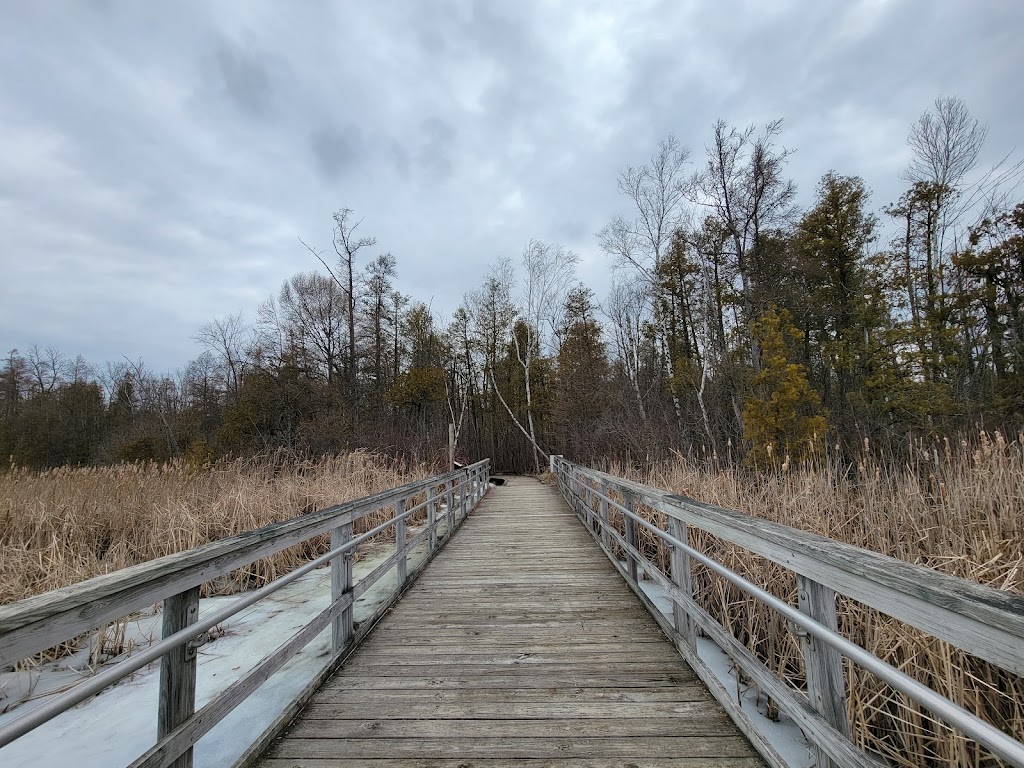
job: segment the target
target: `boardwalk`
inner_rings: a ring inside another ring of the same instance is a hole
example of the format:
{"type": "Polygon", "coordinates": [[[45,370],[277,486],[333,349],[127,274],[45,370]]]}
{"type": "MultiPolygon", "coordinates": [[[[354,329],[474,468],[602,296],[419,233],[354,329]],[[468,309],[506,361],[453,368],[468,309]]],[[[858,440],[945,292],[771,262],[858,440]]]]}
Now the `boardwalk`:
{"type": "Polygon", "coordinates": [[[582,767],[724,766],[750,768],[764,764],[681,658],[553,488],[529,479],[513,479],[508,485],[493,489],[460,531],[334,678],[322,689],[259,763],[264,768],[341,768],[349,766],[432,766],[452,768],[523,766],[582,767]]]}

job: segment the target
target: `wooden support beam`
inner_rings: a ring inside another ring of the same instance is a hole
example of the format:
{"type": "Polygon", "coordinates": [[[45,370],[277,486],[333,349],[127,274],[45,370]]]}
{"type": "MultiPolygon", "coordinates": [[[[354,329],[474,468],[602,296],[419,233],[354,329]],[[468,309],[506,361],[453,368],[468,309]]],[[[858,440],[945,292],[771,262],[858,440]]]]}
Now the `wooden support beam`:
{"type": "MultiPolygon", "coordinates": [[[[692,582],[691,559],[688,553],[677,547],[673,547],[671,565],[673,583],[688,596],[692,598],[692,582]]],[[[691,649],[696,649],[696,630],[693,622],[679,602],[674,601],[673,613],[676,630],[691,649]]],[[[677,518],[670,517],[668,533],[672,536],[685,544],[689,545],[688,526],[677,518]]]]}
{"type": "Polygon", "coordinates": [[[606,484],[602,483],[597,487],[600,493],[598,505],[601,524],[602,541],[606,547],[610,546],[610,539],[608,534],[609,518],[609,514],[608,505],[605,497],[608,491],[606,484]]]}
{"type": "Polygon", "coordinates": [[[464,473],[460,478],[460,491],[459,495],[460,501],[460,523],[466,518],[469,510],[467,500],[467,496],[469,481],[468,473],[464,473]]]}
{"type": "MultiPolygon", "coordinates": [[[[196,673],[197,668],[196,648],[188,645],[182,645],[170,651],[161,658],[157,740],[162,739],[191,717],[195,711],[196,673]]],[[[167,637],[188,627],[198,621],[199,591],[198,585],[163,600],[162,637],[167,637]]],[[[192,748],[188,748],[170,764],[170,768],[193,768],[192,748]]]]}
{"type": "Polygon", "coordinates": [[[450,478],[446,485],[446,495],[447,517],[445,536],[445,540],[451,537],[454,527],[455,516],[454,511],[454,496],[455,478],[450,478]]]}
{"type": "MultiPolygon", "coordinates": [[[[801,633],[809,700],[813,709],[846,738],[850,738],[850,729],[846,711],[846,698],[842,656],[838,651],[805,633],[801,633]]],[[[809,578],[797,574],[797,584],[799,609],[811,618],[834,631],[838,631],[836,604],[836,592],[809,578]]],[[[838,768],[837,764],[816,746],[816,765],[820,768],[838,768]]]]}
{"type": "MultiPolygon", "coordinates": [[[[332,601],[337,602],[351,595],[353,587],[353,566],[354,552],[350,551],[333,559],[331,563],[331,579],[332,601]]],[[[353,608],[351,604],[332,621],[332,649],[336,655],[349,643],[353,635],[353,608]]],[[[353,523],[346,523],[332,531],[330,547],[334,549],[351,541],[353,532],[353,523]]]]}
{"type": "Polygon", "coordinates": [[[427,492],[427,525],[430,532],[429,537],[428,551],[432,553],[436,551],[438,542],[437,531],[437,504],[434,487],[430,487],[427,492]]]}
{"type": "Polygon", "coordinates": [[[396,546],[396,552],[398,556],[397,568],[398,582],[399,590],[404,586],[408,578],[408,566],[406,552],[407,545],[406,538],[406,522],[404,517],[400,516],[404,514],[405,506],[405,499],[396,500],[394,507],[396,520],[395,526],[396,546]]]}
{"type": "MultiPolygon", "coordinates": [[[[624,519],[624,527],[625,539],[631,548],[637,548],[637,540],[635,526],[635,521],[627,515],[623,515],[624,519]]],[[[630,579],[633,583],[637,583],[638,579],[638,574],[637,561],[628,547],[625,551],[627,563],[627,571],[630,579]]],[[[634,509],[634,504],[631,496],[626,495],[624,505],[631,513],[634,509]]]]}

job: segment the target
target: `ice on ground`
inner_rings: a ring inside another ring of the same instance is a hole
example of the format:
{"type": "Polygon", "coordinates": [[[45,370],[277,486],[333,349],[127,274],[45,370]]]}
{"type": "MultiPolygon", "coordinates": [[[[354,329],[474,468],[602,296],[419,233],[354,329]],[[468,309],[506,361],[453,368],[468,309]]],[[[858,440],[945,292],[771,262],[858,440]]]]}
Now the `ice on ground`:
{"type": "MultiPolygon", "coordinates": [[[[726,691],[735,692],[743,712],[755,723],[758,730],[792,768],[811,768],[814,764],[814,759],[807,741],[797,724],[781,712],[777,721],[766,716],[767,698],[758,688],[740,683],[737,674],[738,669],[732,659],[713,641],[704,637],[697,637],[697,654],[712,671],[726,691]]],[[[674,623],[673,602],[666,594],[665,588],[655,582],[639,579],[640,588],[670,623],[674,623]]]]}

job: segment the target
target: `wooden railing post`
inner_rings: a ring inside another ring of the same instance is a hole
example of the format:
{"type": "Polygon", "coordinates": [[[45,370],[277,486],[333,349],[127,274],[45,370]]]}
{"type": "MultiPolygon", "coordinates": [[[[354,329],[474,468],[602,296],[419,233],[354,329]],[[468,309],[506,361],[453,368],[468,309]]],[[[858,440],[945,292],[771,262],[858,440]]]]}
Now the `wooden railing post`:
{"type": "Polygon", "coordinates": [[[432,485],[427,492],[427,524],[429,531],[429,539],[428,550],[431,554],[435,552],[437,548],[438,539],[437,532],[437,521],[436,508],[437,504],[434,487],[432,485]]]}
{"type": "MultiPolygon", "coordinates": [[[[692,597],[692,586],[691,559],[688,553],[677,547],[672,547],[671,567],[673,583],[686,595],[692,597]]],[[[690,617],[678,602],[674,602],[673,613],[676,630],[688,647],[696,650],[696,628],[690,617]]],[[[668,516],[668,532],[671,536],[689,546],[688,526],[676,517],[668,516]]]]}
{"type": "Polygon", "coordinates": [[[398,553],[397,570],[398,588],[401,589],[406,583],[408,576],[408,566],[406,552],[407,545],[406,526],[406,522],[404,517],[405,503],[404,499],[397,500],[394,504],[396,524],[395,522],[396,552],[398,553]]]}
{"type": "Polygon", "coordinates": [[[470,483],[468,471],[462,475],[460,485],[460,523],[465,520],[468,514],[467,495],[470,483]]]}
{"type": "MultiPolygon", "coordinates": [[[[838,651],[805,633],[802,644],[809,700],[812,706],[823,718],[846,738],[850,739],[850,729],[846,711],[846,698],[842,656],[838,651]]],[[[805,576],[797,574],[797,585],[799,610],[836,633],[838,629],[836,606],[836,592],[805,576]]],[[[817,768],[835,768],[836,764],[819,748],[815,748],[817,768]]]]}
{"type": "Polygon", "coordinates": [[[589,525],[589,517],[584,511],[584,507],[582,503],[582,479],[578,469],[573,469],[574,495],[573,506],[578,516],[581,516],[585,523],[589,525]]]}
{"type": "MultiPolygon", "coordinates": [[[[331,587],[332,601],[337,602],[353,592],[353,565],[354,553],[350,551],[331,559],[331,587]]],[[[353,605],[349,605],[332,622],[332,649],[335,654],[340,653],[353,637],[353,605]]],[[[353,533],[353,524],[349,522],[331,530],[331,549],[335,549],[351,541],[353,533]]]]}
{"type": "MultiPolygon", "coordinates": [[[[624,522],[624,537],[628,544],[638,548],[635,526],[635,521],[628,514],[623,514],[624,522]]],[[[631,552],[627,549],[626,554],[627,566],[629,577],[633,583],[637,583],[638,579],[638,564],[636,559],[631,552]]],[[[624,505],[629,512],[633,512],[634,507],[632,494],[624,494],[624,505]]]]}
{"type": "Polygon", "coordinates": [[[607,494],[607,486],[603,481],[598,484],[599,502],[599,513],[601,520],[601,527],[602,541],[605,547],[611,548],[611,539],[608,531],[609,519],[609,512],[606,498],[607,494]]]}
{"type": "MultiPolygon", "coordinates": [[[[195,646],[182,645],[170,651],[161,658],[158,709],[158,740],[163,739],[195,713],[197,654],[195,646]]],[[[162,637],[166,638],[186,628],[198,620],[199,590],[197,586],[167,598],[163,602],[162,637]]],[[[170,764],[171,768],[193,768],[193,750],[189,748],[170,764]]]]}
{"type": "Polygon", "coordinates": [[[449,478],[446,485],[446,510],[447,512],[446,519],[445,541],[452,535],[455,517],[454,510],[454,490],[455,482],[454,478],[449,478]]]}

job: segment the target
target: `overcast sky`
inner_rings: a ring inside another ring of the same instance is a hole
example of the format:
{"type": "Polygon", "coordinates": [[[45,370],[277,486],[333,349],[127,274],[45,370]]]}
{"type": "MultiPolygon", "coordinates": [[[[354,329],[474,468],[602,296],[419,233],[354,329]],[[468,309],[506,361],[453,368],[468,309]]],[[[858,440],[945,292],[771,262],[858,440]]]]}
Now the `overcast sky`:
{"type": "Polygon", "coordinates": [[[296,238],[329,249],[333,211],[346,205],[364,217],[363,229],[398,258],[399,287],[447,315],[499,257],[517,257],[530,237],[560,242],[582,254],[581,276],[602,296],[610,264],[597,248],[595,234],[612,216],[627,210],[616,192],[616,169],[648,159],[658,140],[673,131],[700,159],[716,118],[740,125],[784,117],[783,144],[797,150],[789,166],[805,204],[828,169],[865,177],[878,207],[899,197],[907,128],[938,95],[959,95],[989,127],[988,157],[1012,150],[1021,138],[1024,4],[1015,0],[920,0],[581,2],[272,2],[207,0],[175,3],[0,0],[0,350],[55,345],[96,363],[127,356],[159,369],[175,368],[197,354],[191,336],[205,320],[241,310],[249,314],[291,274],[319,266],[296,238]]]}

